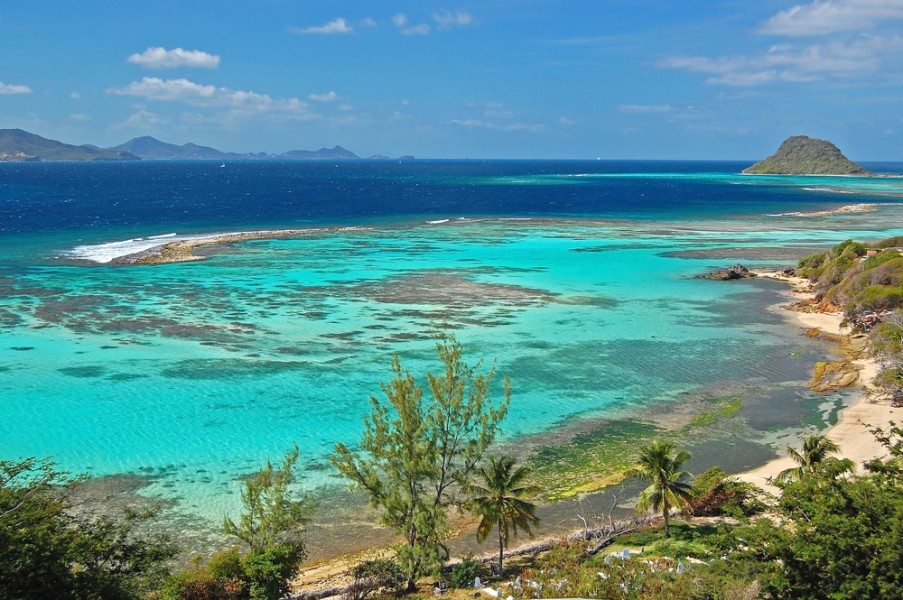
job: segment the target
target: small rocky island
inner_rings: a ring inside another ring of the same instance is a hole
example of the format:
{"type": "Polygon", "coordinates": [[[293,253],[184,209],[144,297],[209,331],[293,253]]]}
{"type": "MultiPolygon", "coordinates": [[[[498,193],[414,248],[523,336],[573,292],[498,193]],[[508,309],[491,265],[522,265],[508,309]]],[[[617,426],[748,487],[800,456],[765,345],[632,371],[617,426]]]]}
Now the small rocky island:
{"type": "Polygon", "coordinates": [[[785,140],[776,153],[744,170],[743,174],[804,175],[845,175],[866,176],[871,175],[868,171],[843,155],[841,151],[831,142],[806,136],[792,136],[785,140]]]}

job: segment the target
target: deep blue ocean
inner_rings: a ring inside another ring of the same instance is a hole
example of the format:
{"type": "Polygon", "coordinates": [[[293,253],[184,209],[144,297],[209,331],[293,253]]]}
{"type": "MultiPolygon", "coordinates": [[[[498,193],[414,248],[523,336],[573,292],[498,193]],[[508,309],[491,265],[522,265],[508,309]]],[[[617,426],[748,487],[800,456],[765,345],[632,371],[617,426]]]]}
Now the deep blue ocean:
{"type": "MultiPolygon", "coordinates": [[[[432,334],[441,329],[455,333],[473,363],[482,358],[510,379],[514,394],[501,445],[524,461],[535,460],[544,445],[562,444],[610,421],[643,423],[688,445],[702,467],[717,461],[734,472],[756,466],[803,435],[828,425],[848,400],[843,394],[816,396],[805,387],[814,363],[830,354],[832,348],[803,336],[774,306],[782,301],[783,284],[764,280],[725,283],[696,279],[703,272],[738,262],[775,270],[851,237],[866,241],[903,234],[903,179],[891,178],[741,176],[745,162],[417,161],[407,162],[183,162],[0,164],[0,458],[52,455],[62,468],[103,481],[127,475],[138,495],[166,500],[170,517],[212,529],[236,511],[240,479],[297,442],[301,446],[304,487],[325,498],[345,486],[327,462],[336,441],[353,445],[394,353],[419,377],[435,366],[432,334]],[[214,246],[202,262],[124,268],[105,264],[113,255],[182,237],[262,229],[311,229],[302,236],[214,246]],[[699,415],[729,398],[741,403],[738,411],[701,429],[699,415]]],[[[903,173],[903,164],[865,165],[881,172],[903,173]]]]}
{"type": "MultiPolygon", "coordinates": [[[[781,211],[790,206],[800,210],[836,204],[835,182],[824,183],[820,178],[806,186],[787,178],[739,178],[735,175],[748,164],[737,162],[543,161],[283,162],[208,162],[145,161],[138,163],[33,163],[0,165],[0,234],[25,234],[68,231],[84,237],[109,228],[218,230],[222,228],[259,228],[367,224],[409,220],[422,217],[525,216],[585,216],[645,220],[700,218],[781,211]],[[829,191],[812,190],[822,184],[829,191]]],[[[897,165],[876,165],[886,171],[902,168],[897,165]]]]}

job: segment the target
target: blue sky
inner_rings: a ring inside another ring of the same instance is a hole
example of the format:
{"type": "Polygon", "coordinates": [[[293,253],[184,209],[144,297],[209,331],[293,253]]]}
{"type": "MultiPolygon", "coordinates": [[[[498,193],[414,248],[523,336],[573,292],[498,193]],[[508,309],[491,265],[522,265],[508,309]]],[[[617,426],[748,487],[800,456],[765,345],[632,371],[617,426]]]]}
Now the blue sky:
{"type": "Polygon", "coordinates": [[[757,159],[773,152],[785,137],[799,133],[832,140],[853,160],[903,160],[903,0],[582,0],[378,1],[304,0],[85,0],[4,0],[0,7],[0,128],[21,128],[70,143],[111,146],[145,134],[179,145],[189,141],[225,150],[279,152],[340,144],[362,156],[377,154],[447,158],[757,159]]]}

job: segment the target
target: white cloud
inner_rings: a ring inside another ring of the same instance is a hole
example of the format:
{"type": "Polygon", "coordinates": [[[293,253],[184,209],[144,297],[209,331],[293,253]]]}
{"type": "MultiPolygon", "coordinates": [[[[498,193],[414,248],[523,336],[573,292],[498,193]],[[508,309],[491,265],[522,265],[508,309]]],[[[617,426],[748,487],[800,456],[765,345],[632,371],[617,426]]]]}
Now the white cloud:
{"type": "Polygon", "coordinates": [[[617,107],[617,111],[623,114],[660,114],[672,112],[675,109],[669,105],[651,105],[629,104],[623,104],[617,107]]]}
{"type": "Polygon", "coordinates": [[[899,0],[814,0],[807,4],[798,4],[771,17],[761,28],[761,32],[765,34],[792,36],[817,36],[839,32],[858,31],[874,28],[889,21],[903,19],[903,3],[899,0]]]}
{"type": "Polygon", "coordinates": [[[422,23],[415,25],[411,25],[407,16],[403,13],[397,13],[392,19],[393,23],[403,35],[428,35],[431,31],[431,26],[426,23],[422,23]]]}
{"type": "Polygon", "coordinates": [[[544,125],[538,124],[520,123],[502,124],[470,118],[468,119],[452,119],[449,124],[467,128],[480,128],[498,131],[526,131],[535,133],[545,129],[544,125]]]}
{"type": "Polygon", "coordinates": [[[127,62],[152,69],[187,68],[201,68],[214,69],[218,68],[221,58],[216,55],[197,50],[190,51],[179,48],[168,50],[162,47],[148,48],[141,54],[133,54],[127,58],[127,62]]]}
{"type": "MultiPolygon", "coordinates": [[[[321,35],[348,34],[354,33],[354,28],[343,18],[339,17],[321,26],[312,26],[304,28],[292,27],[288,28],[290,32],[300,34],[317,34],[321,35]]],[[[368,26],[370,21],[365,21],[365,25],[368,26]]]]}
{"type": "Polygon", "coordinates": [[[310,94],[308,97],[310,100],[320,102],[331,102],[339,98],[335,91],[331,91],[321,94],[310,94]]]}
{"type": "Polygon", "coordinates": [[[432,15],[438,30],[447,30],[456,26],[461,27],[471,25],[473,20],[469,13],[458,11],[453,13],[448,10],[442,10],[432,15]]]}
{"type": "Polygon", "coordinates": [[[31,88],[25,85],[6,84],[0,81],[0,95],[9,95],[28,94],[32,93],[31,88]]]}
{"type": "Polygon", "coordinates": [[[69,94],[69,98],[74,100],[78,100],[81,99],[81,95],[79,91],[74,91],[69,94]]]}
{"type": "Polygon", "coordinates": [[[124,121],[113,125],[110,129],[117,130],[130,129],[145,130],[152,129],[157,126],[169,123],[168,119],[158,114],[148,111],[143,108],[138,108],[136,112],[131,115],[124,121]]]}
{"type": "Polygon", "coordinates": [[[134,82],[123,88],[112,88],[106,91],[113,94],[142,97],[149,100],[182,102],[193,106],[212,107],[223,107],[255,112],[305,113],[308,105],[296,98],[275,99],[265,94],[200,84],[184,79],[165,80],[153,77],[145,77],[139,82],[134,82]]]}
{"type": "Polygon", "coordinates": [[[81,113],[70,114],[69,119],[76,122],[85,122],[91,120],[91,117],[85,114],[81,113]]]}
{"type": "Polygon", "coordinates": [[[723,57],[681,56],[664,59],[657,63],[658,67],[708,74],[712,75],[706,83],[736,86],[752,86],[775,82],[811,82],[829,78],[854,80],[879,75],[886,70],[888,61],[899,62],[903,47],[903,37],[857,36],[851,39],[800,46],[792,44],[779,44],[758,55],[723,57]]]}

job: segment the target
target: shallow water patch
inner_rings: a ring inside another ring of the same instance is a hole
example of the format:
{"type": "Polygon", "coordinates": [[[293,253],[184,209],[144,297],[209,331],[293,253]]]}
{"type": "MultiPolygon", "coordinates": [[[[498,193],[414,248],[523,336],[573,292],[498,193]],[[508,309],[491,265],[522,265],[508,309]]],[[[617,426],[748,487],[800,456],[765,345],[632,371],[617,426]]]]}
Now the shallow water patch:
{"type": "Polygon", "coordinates": [[[106,367],[98,365],[84,365],[86,366],[68,367],[59,368],[58,372],[71,377],[80,378],[98,378],[104,376],[107,372],[106,367]]]}
{"type": "Polygon", "coordinates": [[[218,380],[265,377],[290,372],[299,372],[310,367],[307,363],[295,361],[256,360],[242,359],[190,359],[181,361],[160,371],[160,376],[177,379],[218,380]]]}

